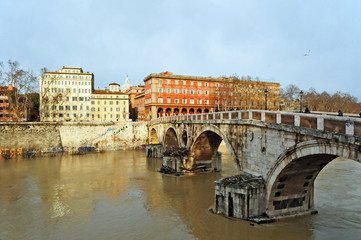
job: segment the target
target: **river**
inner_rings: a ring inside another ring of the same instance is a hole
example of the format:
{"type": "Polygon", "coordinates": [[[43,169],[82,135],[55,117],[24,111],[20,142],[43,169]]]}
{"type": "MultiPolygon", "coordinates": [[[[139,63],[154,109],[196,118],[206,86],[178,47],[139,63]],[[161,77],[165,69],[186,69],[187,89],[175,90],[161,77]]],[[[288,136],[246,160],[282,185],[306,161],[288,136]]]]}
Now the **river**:
{"type": "Polygon", "coordinates": [[[289,219],[270,224],[257,225],[246,221],[231,219],[210,213],[208,209],[214,202],[214,181],[237,173],[230,156],[225,147],[221,146],[223,154],[223,172],[179,177],[164,175],[157,172],[161,165],[161,159],[147,159],[143,150],[117,151],[74,156],[68,155],[17,160],[0,160],[0,240],[15,239],[183,239],[323,239],[361,239],[361,182],[360,178],[361,164],[350,160],[340,159],[334,160],[322,170],[315,183],[315,204],[319,214],[289,219]]]}

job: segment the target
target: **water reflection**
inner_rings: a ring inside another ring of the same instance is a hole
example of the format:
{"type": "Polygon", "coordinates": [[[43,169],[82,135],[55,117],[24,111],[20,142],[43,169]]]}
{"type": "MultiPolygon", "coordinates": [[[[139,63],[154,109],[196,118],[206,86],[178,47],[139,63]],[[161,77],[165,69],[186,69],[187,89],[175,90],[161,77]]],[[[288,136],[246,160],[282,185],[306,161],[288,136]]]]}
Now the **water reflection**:
{"type": "Polygon", "coordinates": [[[355,239],[361,234],[361,210],[359,204],[361,193],[361,182],[358,177],[361,169],[361,164],[340,159],[333,162],[322,171],[316,181],[315,189],[315,206],[320,211],[318,215],[292,219],[267,225],[251,225],[246,221],[230,219],[209,213],[208,209],[214,202],[213,182],[217,179],[235,174],[236,170],[227,149],[223,147],[223,172],[217,173],[177,177],[163,175],[157,172],[162,162],[158,159],[146,159],[144,151],[118,151],[77,156],[61,156],[49,158],[41,158],[26,160],[0,160],[0,239],[179,239],[338,239],[342,238],[355,239]]]}

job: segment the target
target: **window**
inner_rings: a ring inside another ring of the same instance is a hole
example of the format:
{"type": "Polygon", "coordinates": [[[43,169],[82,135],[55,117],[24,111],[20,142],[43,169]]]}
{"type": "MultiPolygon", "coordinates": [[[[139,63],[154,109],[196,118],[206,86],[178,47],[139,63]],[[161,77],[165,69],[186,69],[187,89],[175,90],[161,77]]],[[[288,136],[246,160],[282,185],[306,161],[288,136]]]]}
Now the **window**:
{"type": "Polygon", "coordinates": [[[77,106],[72,106],[73,111],[74,110],[77,110],[77,106]]]}
{"type": "Polygon", "coordinates": [[[162,79],[160,79],[159,82],[159,84],[162,84],[162,79]]]}
{"type": "Polygon", "coordinates": [[[194,99],[190,99],[190,104],[194,104],[194,99]]]}
{"type": "Polygon", "coordinates": [[[79,97],[79,101],[84,101],[84,97],[79,97]]]}
{"type": "Polygon", "coordinates": [[[209,100],[205,100],[205,104],[209,104],[209,100]]]}
{"type": "Polygon", "coordinates": [[[179,99],[174,99],[174,103],[179,103],[179,99]]]}
{"type": "Polygon", "coordinates": [[[64,107],[63,106],[59,106],[59,110],[64,110],[64,107]]]}
{"type": "Polygon", "coordinates": [[[190,85],[193,86],[193,81],[192,82],[191,80],[190,85]]]}
{"type": "Polygon", "coordinates": [[[163,98],[158,98],[158,103],[163,103],[163,98]]]}
{"type": "Polygon", "coordinates": [[[202,83],[200,82],[198,82],[198,86],[202,86],[202,83]]]}
{"type": "Polygon", "coordinates": [[[174,89],[174,93],[178,94],[179,93],[179,89],[174,89]]]}
{"type": "Polygon", "coordinates": [[[190,90],[190,94],[194,94],[194,90],[190,90]]]}
{"type": "Polygon", "coordinates": [[[169,98],[167,98],[167,103],[171,103],[171,99],[169,98]]]}
{"type": "Polygon", "coordinates": [[[182,90],[183,94],[187,94],[187,90],[185,89],[182,90]]]}
{"type": "Polygon", "coordinates": [[[72,97],[72,101],[77,101],[77,97],[72,97]]]}
{"type": "Polygon", "coordinates": [[[65,106],[66,110],[70,110],[70,106],[65,106]]]}
{"type": "Polygon", "coordinates": [[[219,87],[219,83],[216,83],[216,87],[219,87]]]}
{"type": "Polygon", "coordinates": [[[59,117],[63,117],[63,113],[59,113],[59,117]]]}
{"type": "Polygon", "coordinates": [[[159,88],[158,91],[159,93],[163,93],[163,88],[159,88]]]}
{"type": "Polygon", "coordinates": [[[200,99],[198,99],[197,102],[198,104],[202,104],[202,100],[200,99]]]}
{"type": "Polygon", "coordinates": [[[197,90],[197,94],[200,95],[201,94],[201,90],[197,90]]]}
{"type": "Polygon", "coordinates": [[[109,104],[112,105],[113,105],[113,101],[110,101],[109,104]]]}
{"type": "Polygon", "coordinates": [[[178,85],[179,84],[179,80],[175,80],[175,85],[178,85]]]}
{"type": "Polygon", "coordinates": [[[93,107],[92,106],[91,111],[95,111],[95,107],[93,107]]]}
{"type": "Polygon", "coordinates": [[[171,84],[171,80],[168,79],[167,82],[167,84],[171,84]]]}
{"type": "Polygon", "coordinates": [[[171,89],[168,88],[167,91],[167,93],[171,93],[171,89]]]}
{"type": "Polygon", "coordinates": [[[187,99],[182,99],[182,103],[185,104],[187,103],[187,99]]]}
{"type": "Polygon", "coordinates": [[[209,91],[206,90],[205,93],[205,95],[209,95],[209,91]]]}
{"type": "Polygon", "coordinates": [[[186,85],[186,81],[183,81],[183,85],[186,85]]]}

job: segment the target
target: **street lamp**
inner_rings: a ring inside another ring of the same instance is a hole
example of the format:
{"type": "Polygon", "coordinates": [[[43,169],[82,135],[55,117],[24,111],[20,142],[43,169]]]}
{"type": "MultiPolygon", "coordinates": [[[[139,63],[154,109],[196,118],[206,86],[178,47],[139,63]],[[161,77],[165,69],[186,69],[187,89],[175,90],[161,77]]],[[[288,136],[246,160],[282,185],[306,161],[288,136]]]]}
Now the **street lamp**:
{"type": "Polygon", "coordinates": [[[268,91],[267,88],[264,92],[265,96],[265,110],[267,110],[267,99],[268,91]]]}
{"type": "Polygon", "coordinates": [[[302,101],[303,94],[303,91],[301,90],[299,94],[300,98],[300,113],[302,113],[302,103],[303,99],[302,101]]]}

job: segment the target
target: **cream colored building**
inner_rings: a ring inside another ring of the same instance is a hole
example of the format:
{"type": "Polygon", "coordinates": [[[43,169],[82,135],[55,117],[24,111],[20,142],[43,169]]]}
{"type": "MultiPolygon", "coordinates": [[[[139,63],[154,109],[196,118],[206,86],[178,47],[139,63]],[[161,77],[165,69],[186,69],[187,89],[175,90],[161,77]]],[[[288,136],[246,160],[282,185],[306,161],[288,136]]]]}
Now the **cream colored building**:
{"type": "Polygon", "coordinates": [[[90,104],[91,94],[94,88],[94,75],[88,72],[84,73],[82,68],[76,68],[64,67],[54,72],[45,72],[44,75],[39,78],[40,84],[40,121],[73,121],[78,122],[91,120],[90,111],[90,104]]]}
{"type": "Polygon", "coordinates": [[[119,85],[120,84],[115,83],[109,84],[109,89],[101,90],[96,90],[92,92],[91,99],[91,121],[112,121],[114,122],[119,121],[124,121],[128,120],[129,114],[129,95],[126,93],[120,90],[119,85]]]}

